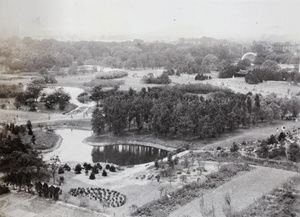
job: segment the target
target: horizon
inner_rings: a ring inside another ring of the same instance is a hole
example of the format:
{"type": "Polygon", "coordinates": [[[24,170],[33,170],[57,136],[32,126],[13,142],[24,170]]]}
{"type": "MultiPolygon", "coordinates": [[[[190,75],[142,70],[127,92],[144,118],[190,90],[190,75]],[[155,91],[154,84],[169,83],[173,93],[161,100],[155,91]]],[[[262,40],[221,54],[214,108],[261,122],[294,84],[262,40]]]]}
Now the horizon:
{"type": "Polygon", "coordinates": [[[163,1],[155,0],[148,1],[143,0],[43,0],[0,0],[0,33],[2,38],[8,38],[15,35],[20,38],[29,37],[40,40],[52,38],[59,41],[101,41],[106,40],[113,41],[141,39],[145,41],[163,41],[168,42],[177,41],[181,38],[195,38],[210,37],[218,39],[245,41],[262,40],[274,42],[279,41],[292,41],[299,42],[300,32],[296,27],[298,18],[297,8],[300,6],[300,2],[295,0],[281,1],[265,0],[261,1],[255,0],[217,0],[213,1],[203,0],[193,0],[189,1],[177,0],[167,0],[163,1]]]}

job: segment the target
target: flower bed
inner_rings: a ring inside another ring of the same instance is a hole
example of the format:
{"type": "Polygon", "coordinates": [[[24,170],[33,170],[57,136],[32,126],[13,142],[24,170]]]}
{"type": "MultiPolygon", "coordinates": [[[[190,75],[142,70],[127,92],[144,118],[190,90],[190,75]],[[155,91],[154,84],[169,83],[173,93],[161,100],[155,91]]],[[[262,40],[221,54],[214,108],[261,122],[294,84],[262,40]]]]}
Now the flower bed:
{"type": "Polygon", "coordinates": [[[69,193],[73,196],[76,197],[86,197],[93,200],[98,200],[98,201],[107,203],[108,206],[113,207],[119,207],[125,204],[126,200],[126,196],[116,191],[102,188],[83,188],[77,187],[79,188],[74,188],[70,189],[69,193]]]}

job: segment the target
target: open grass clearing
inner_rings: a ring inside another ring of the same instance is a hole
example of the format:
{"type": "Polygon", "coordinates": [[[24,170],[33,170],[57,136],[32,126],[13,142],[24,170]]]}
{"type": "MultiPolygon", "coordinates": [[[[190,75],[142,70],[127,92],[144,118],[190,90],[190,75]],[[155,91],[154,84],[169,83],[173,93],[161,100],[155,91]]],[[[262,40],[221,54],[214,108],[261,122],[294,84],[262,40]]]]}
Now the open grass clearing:
{"type": "Polygon", "coordinates": [[[36,196],[38,195],[33,196],[27,193],[17,192],[19,193],[12,193],[4,195],[1,195],[0,200],[0,216],[7,217],[21,217],[19,216],[28,217],[42,216],[53,217],[62,217],[66,216],[81,217],[89,217],[93,216],[98,217],[103,217],[107,216],[100,213],[94,212],[88,209],[66,204],[59,201],[56,202],[42,197],[36,196]]]}
{"type": "MultiPolygon", "coordinates": [[[[33,135],[34,133],[36,140],[34,145],[33,143],[33,148],[40,150],[43,149],[49,149],[55,146],[57,142],[58,142],[60,137],[56,133],[52,132],[44,131],[45,130],[35,129],[37,130],[33,130],[33,135]]],[[[24,144],[32,142],[31,141],[32,137],[30,134],[29,136],[27,132],[24,135],[20,134],[22,135],[21,138],[24,144]]]]}

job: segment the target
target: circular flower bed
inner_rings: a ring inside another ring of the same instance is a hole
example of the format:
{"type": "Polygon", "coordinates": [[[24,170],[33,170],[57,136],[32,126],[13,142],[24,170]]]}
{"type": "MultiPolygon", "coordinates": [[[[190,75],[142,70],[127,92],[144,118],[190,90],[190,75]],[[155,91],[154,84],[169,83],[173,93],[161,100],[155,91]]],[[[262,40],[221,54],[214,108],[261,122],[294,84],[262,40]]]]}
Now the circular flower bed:
{"type": "Polygon", "coordinates": [[[93,200],[97,200],[101,202],[105,202],[107,203],[109,207],[118,207],[124,205],[126,201],[126,196],[116,191],[102,188],[83,188],[77,187],[79,188],[74,188],[70,189],[69,193],[73,196],[77,197],[78,196],[84,196],[88,198],[93,200]]]}

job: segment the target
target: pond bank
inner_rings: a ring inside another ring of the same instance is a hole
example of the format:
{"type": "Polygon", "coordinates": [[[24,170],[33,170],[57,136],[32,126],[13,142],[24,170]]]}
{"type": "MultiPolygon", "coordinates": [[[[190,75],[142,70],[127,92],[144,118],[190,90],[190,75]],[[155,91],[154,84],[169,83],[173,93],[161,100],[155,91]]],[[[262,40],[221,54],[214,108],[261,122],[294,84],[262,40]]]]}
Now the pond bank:
{"type": "Polygon", "coordinates": [[[131,144],[139,145],[143,146],[147,146],[155,148],[162,149],[168,151],[172,151],[176,150],[175,148],[171,147],[169,147],[162,145],[149,142],[138,141],[134,140],[126,140],[118,141],[112,142],[114,141],[108,142],[92,142],[88,141],[88,138],[87,138],[83,140],[83,143],[87,144],[91,146],[103,146],[114,145],[131,144]]]}

